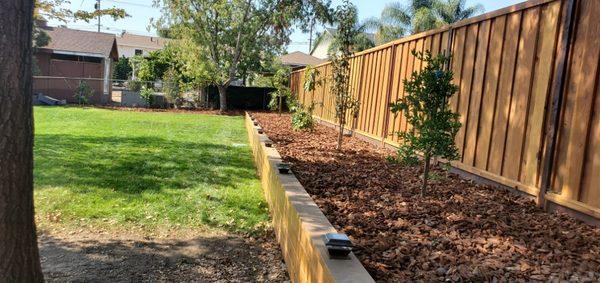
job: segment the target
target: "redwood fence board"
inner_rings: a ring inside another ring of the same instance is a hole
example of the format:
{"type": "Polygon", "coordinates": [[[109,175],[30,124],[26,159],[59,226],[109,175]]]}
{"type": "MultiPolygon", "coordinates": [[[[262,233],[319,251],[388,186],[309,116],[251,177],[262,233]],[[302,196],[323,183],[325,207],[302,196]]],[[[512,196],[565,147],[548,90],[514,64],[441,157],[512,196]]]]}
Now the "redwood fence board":
{"type": "MultiPolygon", "coordinates": [[[[600,67],[600,0],[532,0],[437,29],[413,35],[355,54],[351,66],[351,91],[361,104],[357,117],[350,117],[348,125],[355,133],[397,147],[402,141],[397,137],[398,132],[411,131],[411,126],[402,114],[394,115],[389,108],[389,103],[405,97],[404,80],[410,78],[413,72],[422,70],[423,64],[412,56],[411,50],[430,51],[434,54],[451,51],[452,57],[449,67],[454,73],[454,82],[460,89],[449,101],[452,109],[461,115],[462,126],[456,138],[456,144],[461,154],[461,160],[451,163],[461,169],[531,194],[548,191],[547,200],[596,217],[600,217],[600,67]],[[562,75],[565,79],[564,90],[558,90],[562,98],[554,154],[547,154],[547,139],[553,140],[547,130],[551,127],[552,88],[562,75]],[[575,11],[565,70],[559,69],[560,44],[566,25],[568,1],[575,1],[575,11]],[[554,156],[551,166],[543,166],[542,162],[546,156],[554,156]],[[542,179],[551,181],[542,191],[542,179]]],[[[317,102],[325,101],[315,113],[318,118],[335,123],[335,98],[329,93],[330,81],[319,88],[317,102]]],[[[303,70],[292,73],[291,84],[295,94],[305,103],[311,100],[303,90],[303,70]]],[[[329,62],[315,67],[326,77],[330,75],[329,62]]]]}

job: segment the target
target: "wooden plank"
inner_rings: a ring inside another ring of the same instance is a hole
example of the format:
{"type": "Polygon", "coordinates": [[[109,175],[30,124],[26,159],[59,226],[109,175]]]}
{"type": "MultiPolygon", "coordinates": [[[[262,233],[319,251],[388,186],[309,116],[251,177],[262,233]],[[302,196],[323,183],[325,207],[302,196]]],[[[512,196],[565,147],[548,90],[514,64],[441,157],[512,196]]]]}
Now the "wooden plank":
{"type": "Polygon", "coordinates": [[[538,7],[524,11],[522,22],[521,34],[519,42],[519,49],[517,61],[515,78],[513,84],[513,92],[509,117],[509,126],[507,132],[505,153],[504,153],[503,176],[515,180],[519,180],[520,169],[522,157],[522,151],[524,142],[529,103],[533,76],[538,36],[540,9],[538,7]]]}
{"type": "Polygon", "coordinates": [[[469,102],[471,97],[471,90],[473,78],[477,44],[477,40],[479,29],[479,27],[476,23],[467,27],[467,30],[464,49],[463,65],[461,77],[460,91],[459,96],[457,112],[460,114],[460,121],[462,125],[457,134],[455,140],[460,155],[462,156],[464,151],[464,144],[466,128],[468,127],[469,102]]]}
{"type": "Polygon", "coordinates": [[[378,52],[372,55],[375,56],[374,72],[372,74],[373,78],[370,91],[371,94],[370,99],[368,102],[369,111],[368,118],[368,123],[365,131],[371,134],[373,133],[374,121],[377,115],[375,105],[377,100],[378,92],[378,87],[380,79],[380,74],[381,74],[380,70],[382,62],[382,55],[381,57],[382,52],[378,50],[378,52]]]}
{"type": "Polygon", "coordinates": [[[580,195],[581,202],[596,208],[600,208],[600,126],[600,87],[598,86],[600,83],[600,77],[596,76],[596,85],[595,100],[592,121],[588,136],[588,141],[585,164],[584,168],[585,168],[581,191],[581,197],[580,195]]]}
{"type": "Polygon", "coordinates": [[[506,23],[506,17],[502,16],[493,20],[491,27],[490,43],[488,53],[488,60],[482,101],[481,112],[480,130],[478,135],[477,150],[475,161],[475,166],[480,169],[487,170],[487,162],[490,150],[491,138],[492,131],[494,127],[494,117],[500,74],[504,42],[504,34],[506,23]]]}
{"type": "MultiPolygon", "coordinates": [[[[394,53],[393,72],[392,78],[390,103],[394,103],[398,100],[400,92],[399,88],[401,83],[402,60],[403,46],[402,44],[395,47],[394,53]]],[[[397,120],[401,118],[391,112],[389,108],[387,110],[389,113],[389,118],[387,134],[389,136],[385,137],[389,140],[396,141],[397,125],[397,120]]]]}
{"type": "MultiPolygon", "coordinates": [[[[413,41],[409,43],[408,57],[407,68],[406,72],[407,71],[405,79],[408,80],[411,78],[413,72],[416,59],[412,54],[412,51],[415,50],[415,46],[416,42],[413,41]]],[[[409,129],[409,124],[407,120],[408,119],[403,119],[402,131],[405,132],[409,129]]],[[[404,90],[403,94],[405,97],[407,95],[405,91],[404,90]]]]}
{"type": "Polygon", "coordinates": [[[381,78],[381,83],[379,88],[379,92],[377,104],[377,110],[378,116],[377,118],[375,131],[373,133],[379,137],[384,138],[383,130],[385,125],[386,111],[388,100],[389,79],[392,71],[390,67],[392,58],[392,51],[391,47],[385,50],[380,76],[381,78]]]}
{"type": "Polygon", "coordinates": [[[478,40],[476,55],[471,93],[471,97],[468,115],[469,122],[466,128],[465,148],[463,154],[463,163],[470,166],[473,166],[476,152],[477,138],[479,127],[480,113],[486,69],[488,49],[490,36],[490,29],[491,21],[488,20],[481,23],[479,30],[478,40]]]}
{"type": "Polygon", "coordinates": [[[600,51],[600,25],[597,18],[600,13],[600,1],[592,0],[581,0],[579,4],[579,15],[572,52],[571,68],[568,77],[567,90],[564,97],[565,101],[563,115],[561,123],[560,137],[557,153],[556,176],[554,184],[554,190],[561,193],[564,198],[578,200],[583,169],[584,154],[586,145],[585,137],[589,128],[595,85],[595,76],[598,69],[598,58],[600,51]]]}
{"type": "Polygon", "coordinates": [[[535,74],[531,99],[529,107],[529,114],[525,139],[520,181],[525,184],[534,186],[538,185],[540,162],[541,161],[544,126],[544,116],[550,90],[550,86],[552,79],[555,52],[557,43],[557,37],[559,21],[559,16],[561,7],[560,2],[554,2],[543,8],[542,11],[540,26],[540,37],[538,41],[538,48],[535,74]]]}
{"type": "Polygon", "coordinates": [[[431,36],[432,38],[431,48],[430,50],[432,54],[432,56],[437,56],[440,52],[441,43],[442,37],[442,33],[437,33],[431,36]]]}
{"type": "MultiPolygon", "coordinates": [[[[407,77],[408,71],[410,51],[410,43],[403,43],[402,60],[402,66],[400,82],[399,86],[399,90],[398,99],[403,99],[405,95],[404,82],[407,77]]],[[[404,126],[406,123],[406,119],[403,112],[399,112],[398,115],[397,124],[395,128],[397,132],[404,132],[404,126]]],[[[396,137],[396,141],[400,143],[399,137],[396,137]]]]}
{"type": "Polygon", "coordinates": [[[373,56],[369,55],[366,55],[362,58],[366,61],[364,66],[366,71],[365,75],[361,100],[360,118],[360,122],[357,128],[364,131],[367,122],[368,116],[368,104],[366,103],[369,99],[370,94],[371,96],[370,89],[371,79],[373,70],[372,66],[372,62],[373,56]]]}
{"type": "Polygon", "coordinates": [[[500,77],[500,81],[498,90],[496,108],[494,119],[494,127],[492,135],[492,140],[488,162],[488,171],[501,176],[503,161],[504,150],[506,139],[506,132],[508,124],[508,117],[510,110],[510,104],[512,93],[512,86],[514,79],[515,64],[517,56],[521,18],[521,13],[516,13],[508,16],[505,37],[505,42],[504,46],[500,77]]]}
{"type": "Polygon", "coordinates": [[[454,78],[453,83],[458,86],[459,90],[455,95],[451,97],[449,103],[452,110],[456,113],[458,108],[458,102],[460,98],[461,77],[463,65],[463,60],[465,41],[466,28],[462,28],[454,31],[453,47],[452,50],[453,54],[451,66],[452,71],[454,74],[454,78]]]}

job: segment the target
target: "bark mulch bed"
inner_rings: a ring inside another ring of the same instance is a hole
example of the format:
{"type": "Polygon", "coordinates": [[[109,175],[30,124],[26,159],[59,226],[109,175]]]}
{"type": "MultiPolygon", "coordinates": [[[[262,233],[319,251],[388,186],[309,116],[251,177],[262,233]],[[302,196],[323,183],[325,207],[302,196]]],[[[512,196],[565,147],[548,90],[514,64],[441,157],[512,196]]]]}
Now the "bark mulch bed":
{"type": "Polygon", "coordinates": [[[392,164],[385,159],[394,153],[374,146],[355,138],[345,138],[342,154],[335,151],[336,130],[320,125],[312,132],[296,132],[291,129],[289,116],[256,112],[257,119],[284,159],[293,164],[293,172],[338,231],[348,234],[357,246],[356,254],[366,268],[377,281],[393,282],[414,281],[481,281],[502,282],[525,281],[551,281],[598,282],[600,278],[600,230],[564,215],[546,213],[536,207],[532,200],[509,191],[475,184],[438,168],[434,169],[435,176],[425,198],[419,198],[421,168],[392,164]]]}

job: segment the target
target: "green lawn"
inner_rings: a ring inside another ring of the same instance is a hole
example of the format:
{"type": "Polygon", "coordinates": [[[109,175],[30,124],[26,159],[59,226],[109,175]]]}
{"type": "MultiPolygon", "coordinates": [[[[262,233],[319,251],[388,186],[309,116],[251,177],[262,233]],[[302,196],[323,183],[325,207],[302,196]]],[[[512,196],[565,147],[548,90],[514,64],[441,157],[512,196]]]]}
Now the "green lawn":
{"type": "Polygon", "coordinates": [[[72,229],[82,227],[97,227],[105,229],[141,229],[149,232],[178,229],[211,229],[242,232],[255,232],[268,222],[268,212],[255,171],[242,117],[236,117],[190,114],[136,112],[71,107],[63,108],[35,107],[35,203],[38,226],[42,228],[53,228],[72,229]]]}

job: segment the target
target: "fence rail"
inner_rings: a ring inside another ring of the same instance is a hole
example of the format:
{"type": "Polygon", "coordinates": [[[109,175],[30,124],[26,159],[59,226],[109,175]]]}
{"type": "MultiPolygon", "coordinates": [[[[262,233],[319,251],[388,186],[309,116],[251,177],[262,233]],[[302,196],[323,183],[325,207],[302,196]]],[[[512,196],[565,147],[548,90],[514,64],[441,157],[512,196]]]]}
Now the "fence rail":
{"type": "MultiPolygon", "coordinates": [[[[450,101],[452,109],[461,115],[462,126],[455,141],[463,158],[451,164],[456,167],[534,195],[540,194],[551,201],[600,219],[600,99],[598,93],[600,47],[600,0],[532,0],[434,30],[414,35],[356,54],[351,60],[351,86],[353,94],[361,103],[360,111],[350,126],[357,133],[396,147],[401,142],[395,133],[412,129],[403,115],[394,116],[387,105],[405,96],[403,80],[422,68],[421,63],[410,54],[411,50],[430,51],[434,54],[449,52],[453,55],[449,68],[453,71],[459,91],[450,101]],[[556,136],[551,130],[556,125],[556,136]]],[[[291,89],[305,105],[317,101],[315,115],[322,120],[334,122],[335,111],[334,98],[329,91],[330,62],[317,66],[325,83],[309,94],[303,90],[304,70],[291,73],[291,89]]]]}

